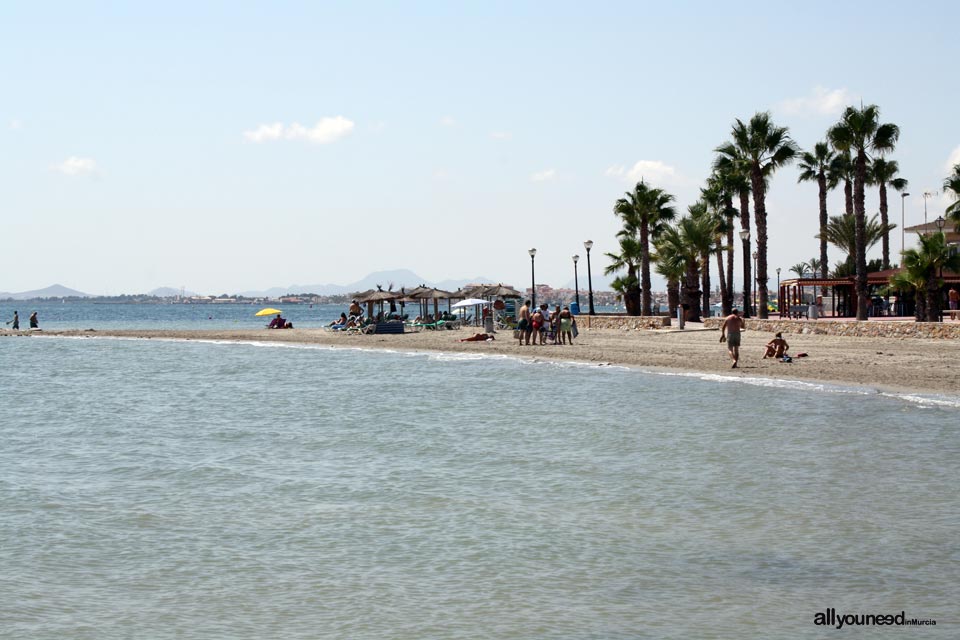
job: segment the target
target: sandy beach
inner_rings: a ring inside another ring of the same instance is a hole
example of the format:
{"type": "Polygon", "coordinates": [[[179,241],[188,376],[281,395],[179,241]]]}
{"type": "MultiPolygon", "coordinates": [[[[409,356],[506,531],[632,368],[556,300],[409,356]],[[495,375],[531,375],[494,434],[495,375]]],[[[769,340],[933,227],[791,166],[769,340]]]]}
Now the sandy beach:
{"type": "Polygon", "coordinates": [[[264,341],[328,345],[334,347],[493,354],[545,360],[569,361],[720,374],[734,376],[827,382],[867,387],[887,391],[960,394],[960,342],[955,340],[864,338],[815,335],[787,335],[791,354],[807,353],[809,357],[795,357],[790,364],[762,358],[763,347],[773,335],[747,330],[743,335],[740,368],[732,370],[725,346],[719,343],[719,331],[688,326],[688,330],[629,330],[595,329],[581,332],[574,345],[519,346],[510,332],[498,332],[493,342],[460,342],[479,330],[471,327],[445,331],[425,331],[400,335],[358,335],[320,329],[266,330],[161,330],[43,331],[43,336],[66,336],[243,341],[264,341]]]}

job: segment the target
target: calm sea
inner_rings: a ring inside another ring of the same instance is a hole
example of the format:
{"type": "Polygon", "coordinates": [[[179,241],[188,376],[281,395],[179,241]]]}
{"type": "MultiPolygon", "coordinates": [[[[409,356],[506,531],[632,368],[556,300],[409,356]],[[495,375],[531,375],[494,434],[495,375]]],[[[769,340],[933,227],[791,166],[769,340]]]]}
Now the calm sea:
{"type": "Polygon", "coordinates": [[[937,620],[938,626],[892,631],[927,638],[960,636],[960,473],[960,403],[950,398],[889,396],[859,389],[546,363],[497,358],[235,343],[0,337],[0,367],[5,379],[0,415],[0,638],[572,638],[767,638],[878,637],[877,628],[829,630],[813,625],[816,612],[887,613],[937,620]]]}

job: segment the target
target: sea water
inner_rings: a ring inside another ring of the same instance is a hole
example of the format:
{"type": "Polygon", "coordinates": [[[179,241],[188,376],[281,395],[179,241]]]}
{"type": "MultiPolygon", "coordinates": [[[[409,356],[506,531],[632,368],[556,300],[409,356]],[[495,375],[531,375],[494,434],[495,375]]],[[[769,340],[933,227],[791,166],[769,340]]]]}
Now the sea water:
{"type": "Polygon", "coordinates": [[[825,629],[813,623],[820,611],[893,614],[937,620],[938,626],[898,631],[937,637],[958,637],[960,404],[955,399],[888,396],[860,389],[686,375],[463,355],[346,350],[322,347],[185,341],[0,337],[0,370],[4,375],[0,429],[0,638],[769,638],[876,637],[878,628],[825,629]]]}

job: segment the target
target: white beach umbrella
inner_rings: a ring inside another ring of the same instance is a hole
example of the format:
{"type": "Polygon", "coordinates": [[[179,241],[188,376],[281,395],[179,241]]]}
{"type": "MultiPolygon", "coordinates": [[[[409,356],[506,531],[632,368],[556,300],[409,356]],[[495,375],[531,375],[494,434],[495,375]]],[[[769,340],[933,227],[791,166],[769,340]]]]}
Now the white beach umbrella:
{"type": "Polygon", "coordinates": [[[491,301],[475,298],[470,298],[457,303],[452,305],[452,308],[458,308],[471,306],[476,305],[481,305],[492,304],[491,301]]]}

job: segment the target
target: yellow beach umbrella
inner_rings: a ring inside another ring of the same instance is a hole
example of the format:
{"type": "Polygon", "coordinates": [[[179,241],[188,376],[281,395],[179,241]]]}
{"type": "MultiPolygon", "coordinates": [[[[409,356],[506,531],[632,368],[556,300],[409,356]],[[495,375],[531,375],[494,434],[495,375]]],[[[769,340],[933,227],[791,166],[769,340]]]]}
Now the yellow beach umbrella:
{"type": "Polygon", "coordinates": [[[272,308],[266,308],[261,310],[255,314],[256,317],[279,314],[282,313],[280,310],[272,308]]]}

